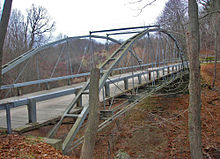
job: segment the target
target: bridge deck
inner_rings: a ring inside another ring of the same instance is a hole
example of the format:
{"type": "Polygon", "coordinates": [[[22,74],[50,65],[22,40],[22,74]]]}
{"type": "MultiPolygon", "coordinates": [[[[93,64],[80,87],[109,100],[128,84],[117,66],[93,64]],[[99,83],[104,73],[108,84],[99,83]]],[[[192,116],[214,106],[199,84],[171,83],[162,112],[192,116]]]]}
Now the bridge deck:
{"type": "MultiPolygon", "coordinates": [[[[67,106],[75,96],[74,94],[70,94],[72,95],[68,95],[52,99],[39,102],[37,102],[37,119],[38,123],[42,123],[49,120],[54,118],[60,116],[67,106]]],[[[22,106],[11,109],[12,129],[23,127],[30,126],[30,124],[28,124],[28,113],[27,106],[26,105],[22,106]]],[[[84,83],[81,83],[77,84],[73,84],[73,85],[56,88],[50,90],[46,90],[28,94],[24,95],[1,100],[0,103],[10,102],[21,99],[44,94],[55,92],[57,91],[71,88],[80,86],[84,83]]],[[[4,110],[3,110],[1,111],[0,112],[0,127],[5,128],[6,128],[6,114],[4,110]]]]}
{"type": "MultiPolygon", "coordinates": [[[[48,100],[37,102],[36,106],[37,110],[37,121],[40,125],[41,124],[55,118],[59,117],[64,111],[68,105],[72,100],[75,96],[75,94],[69,94],[71,95],[67,95],[55,98],[48,100]]],[[[12,129],[19,129],[28,127],[33,125],[29,124],[28,123],[28,112],[26,104],[25,106],[21,106],[11,109],[11,123],[12,129]]],[[[0,104],[8,102],[12,102],[18,100],[35,96],[49,93],[72,88],[82,86],[84,82],[76,84],[71,85],[57,88],[54,89],[41,91],[16,97],[9,98],[1,100],[0,99],[0,104]]],[[[5,110],[0,110],[0,128],[5,128],[7,127],[6,118],[6,114],[5,110]]],[[[110,94],[111,96],[121,92],[121,90],[117,88],[114,84],[110,84],[110,94]]],[[[127,74],[113,76],[109,78],[112,80],[124,77],[132,74],[130,73],[125,73],[127,74]]],[[[120,81],[116,83],[118,88],[124,89],[124,81],[120,81]]],[[[128,88],[132,88],[133,86],[132,78],[130,78],[128,84],[128,88]]],[[[144,75],[146,76],[141,76],[141,78],[143,82],[147,80],[148,78],[148,74],[144,75]]],[[[88,102],[88,95],[84,95],[86,96],[83,96],[82,102],[88,102]]],[[[137,76],[134,79],[134,84],[136,87],[139,83],[137,76]]],[[[152,73],[151,77],[156,76],[156,72],[152,72],[152,73]]],[[[100,93],[100,100],[104,98],[101,97],[103,97],[102,93],[100,93]]],[[[162,70],[160,70],[159,74],[162,75],[162,70]]],[[[167,73],[167,69],[165,69],[165,74],[167,73]]]]}

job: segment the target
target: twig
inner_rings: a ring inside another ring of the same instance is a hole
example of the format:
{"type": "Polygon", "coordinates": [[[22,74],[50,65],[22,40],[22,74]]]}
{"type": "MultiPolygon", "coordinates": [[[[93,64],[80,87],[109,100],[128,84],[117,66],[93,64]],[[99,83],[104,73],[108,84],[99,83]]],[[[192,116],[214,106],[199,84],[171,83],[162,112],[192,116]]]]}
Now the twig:
{"type": "Polygon", "coordinates": [[[172,122],[169,121],[172,120],[178,117],[178,116],[182,116],[187,110],[188,112],[188,109],[184,110],[183,112],[172,118],[166,119],[158,115],[150,113],[152,115],[160,118],[164,121],[157,123],[159,124],[163,124],[161,123],[167,122],[179,128],[180,130],[181,128],[180,127],[176,125],[172,122]]]}
{"type": "Polygon", "coordinates": [[[209,15],[216,13],[220,13],[220,10],[215,10],[211,12],[210,12],[199,18],[200,21],[202,19],[209,15]]]}
{"type": "MultiPolygon", "coordinates": [[[[142,7],[138,9],[139,11],[140,12],[136,15],[139,16],[141,14],[146,7],[151,5],[158,0],[154,0],[150,1],[150,2],[146,4],[142,7]]],[[[143,0],[139,0],[139,1],[136,2],[138,3],[143,2],[141,1],[143,0]]]]}

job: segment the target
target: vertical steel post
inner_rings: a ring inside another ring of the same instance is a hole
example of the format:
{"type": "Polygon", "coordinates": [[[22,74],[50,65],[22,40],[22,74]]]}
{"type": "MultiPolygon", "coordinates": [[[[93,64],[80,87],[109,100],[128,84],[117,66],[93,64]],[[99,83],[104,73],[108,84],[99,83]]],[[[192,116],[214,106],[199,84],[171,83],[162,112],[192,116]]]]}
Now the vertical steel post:
{"type": "Polygon", "coordinates": [[[46,90],[49,90],[50,88],[49,82],[47,82],[46,85],[46,90]]]}
{"type": "Polygon", "coordinates": [[[11,124],[11,120],[10,109],[10,105],[6,105],[6,113],[7,127],[7,133],[10,134],[12,133],[11,124]]]}
{"type": "Polygon", "coordinates": [[[159,70],[156,70],[157,78],[159,78],[159,70]]]}
{"type": "Polygon", "coordinates": [[[128,90],[128,79],[126,77],[124,80],[124,86],[125,90],[128,90]]]}
{"type": "MultiPolygon", "coordinates": [[[[39,63],[38,56],[36,56],[36,69],[37,75],[37,79],[40,80],[40,76],[39,63]]],[[[40,90],[40,82],[38,85],[38,86],[40,90]]]]}
{"type": "Polygon", "coordinates": [[[102,90],[103,102],[104,106],[104,110],[106,110],[106,105],[105,96],[106,98],[105,92],[105,88],[103,86],[102,90]]]}
{"type": "Polygon", "coordinates": [[[108,97],[110,96],[110,87],[108,83],[105,83],[104,88],[105,86],[105,96],[108,97]]]}
{"type": "MultiPolygon", "coordinates": [[[[132,68],[132,86],[133,88],[132,88],[132,93],[135,93],[135,86],[134,86],[135,85],[135,81],[134,81],[134,72],[133,72],[133,68],[132,68]]],[[[132,66],[133,67],[133,66],[132,66]]]]}
{"type": "MultiPolygon", "coordinates": [[[[77,101],[76,103],[77,107],[82,107],[82,94],[77,101]]],[[[78,92],[79,94],[80,89],[77,89],[75,93],[75,96],[77,96],[78,92]]]]}
{"type": "Polygon", "coordinates": [[[27,104],[28,108],[28,122],[31,123],[36,123],[37,121],[36,106],[36,99],[28,99],[28,106],[27,104]]]}
{"type": "Polygon", "coordinates": [[[17,87],[17,96],[18,96],[22,95],[22,91],[21,88],[17,87]]]}
{"type": "Polygon", "coordinates": [[[71,79],[67,79],[67,85],[71,85],[71,79]]]}
{"type": "Polygon", "coordinates": [[[138,75],[138,83],[141,84],[142,82],[141,75],[142,74],[138,75]]]}

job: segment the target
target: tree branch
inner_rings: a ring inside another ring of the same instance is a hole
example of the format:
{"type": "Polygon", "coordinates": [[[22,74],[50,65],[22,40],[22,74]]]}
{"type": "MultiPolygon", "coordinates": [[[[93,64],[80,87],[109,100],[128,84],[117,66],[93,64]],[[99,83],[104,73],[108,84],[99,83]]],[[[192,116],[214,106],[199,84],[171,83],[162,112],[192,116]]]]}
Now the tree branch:
{"type": "Polygon", "coordinates": [[[220,10],[215,10],[211,12],[210,12],[199,18],[199,20],[200,20],[206,17],[215,13],[220,13],[220,10]]]}

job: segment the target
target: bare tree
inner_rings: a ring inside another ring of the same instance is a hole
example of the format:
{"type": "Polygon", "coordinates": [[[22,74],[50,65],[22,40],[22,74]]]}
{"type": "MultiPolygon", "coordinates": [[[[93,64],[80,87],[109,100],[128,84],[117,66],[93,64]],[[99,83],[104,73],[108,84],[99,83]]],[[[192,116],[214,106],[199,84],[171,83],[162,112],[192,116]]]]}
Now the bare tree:
{"type": "Polygon", "coordinates": [[[208,48],[209,50],[213,50],[214,47],[215,62],[214,69],[214,74],[212,84],[213,89],[215,87],[216,75],[216,68],[218,56],[219,49],[219,45],[218,44],[220,43],[219,38],[220,30],[220,15],[220,11],[219,0],[199,0],[199,2],[202,6],[200,26],[202,33],[201,42],[203,49],[205,45],[205,49],[208,48]]]}
{"type": "Polygon", "coordinates": [[[172,31],[172,33],[176,33],[174,34],[173,34],[177,40],[178,40],[181,45],[182,49],[186,50],[185,49],[186,46],[185,41],[186,43],[185,38],[186,27],[185,23],[187,22],[187,9],[188,9],[187,5],[186,0],[169,0],[165,5],[165,7],[162,12],[162,14],[158,17],[157,22],[161,27],[167,30],[172,31]]]}
{"type": "Polygon", "coordinates": [[[32,4],[32,6],[31,8],[27,10],[27,24],[30,34],[30,36],[29,49],[34,48],[32,47],[36,44],[38,45],[44,41],[45,39],[46,34],[50,34],[55,28],[55,23],[54,21],[52,22],[50,17],[46,8],[32,4]]]}
{"type": "Polygon", "coordinates": [[[180,1],[173,0],[169,0],[165,5],[165,7],[161,15],[161,16],[158,17],[158,23],[166,29],[168,30],[172,30],[184,34],[186,29],[185,26],[185,24],[187,20],[186,16],[187,10],[187,5],[185,1],[186,0],[178,0],[180,1]]]}
{"type": "Polygon", "coordinates": [[[3,63],[5,63],[9,61],[23,53],[29,49],[41,45],[49,40],[51,34],[55,27],[55,23],[51,20],[46,9],[42,7],[37,7],[33,4],[31,8],[27,10],[28,15],[23,15],[20,10],[15,9],[12,11],[9,22],[3,50],[4,54],[3,55],[3,63]]]}
{"type": "MultiPolygon", "coordinates": [[[[215,58],[214,71],[214,75],[212,85],[213,89],[215,87],[216,75],[217,72],[216,71],[217,61],[219,57],[219,55],[218,55],[220,51],[220,44],[219,46],[220,42],[220,14],[218,11],[217,13],[216,11],[214,20],[215,22],[215,58]]],[[[220,1],[218,0],[217,0],[214,2],[215,10],[220,10],[220,1]]]]}
{"type": "MultiPolygon", "coordinates": [[[[11,14],[8,26],[7,34],[5,42],[4,51],[11,55],[10,58],[11,61],[11,58],[14,58],[18,56],[22,53],[27,50],[27,48],[25,44],[25,38],[27,33],[26,30],[26,25],[23,14],[18,10],[17,9],[13,9],[11,14]]],[[[4,56],[6,56],[5,54],[4,56]]]]}
{"type": "Polygon", "coordinates": [[[198,10],[198,6],[196,0],[188,0],[188,4],[189,26],[189,31],[186,36],[187,40],[187,49],[189,58],[190,68],[189,92],[190,94],[188,113],[188,122],[189,134],[190,150],[192,159],[201,159],[202,157],[201,135],[201,121],[200,117],[201,107],[201,96],[200,75],[200,65],[199,56],[200,50],[199,29],[198,10]]]}
{"type": "Polygon", "coordinates": [[[12,2],[12,0],[5,0],[5,1],[2,14],[0,24],[0,87],[2,83],[2,63],[3,51],[3,47],[6,34],[8,25],[8,22],[10,17],[12,2]]]}
{"type": "Polygon", "coordinates": [[[201,50],[205,50],[206,54],[207,57],[211,52],[209,51],[213,50],[214,42],[214,27],[213,14],[210,13],[213,11],[213,5],[212,0],[198,0],[198,4],[199,3],[201,7],[200,12],[200,25],[201,35],[200,33],[201,39],[201,50]]]}

